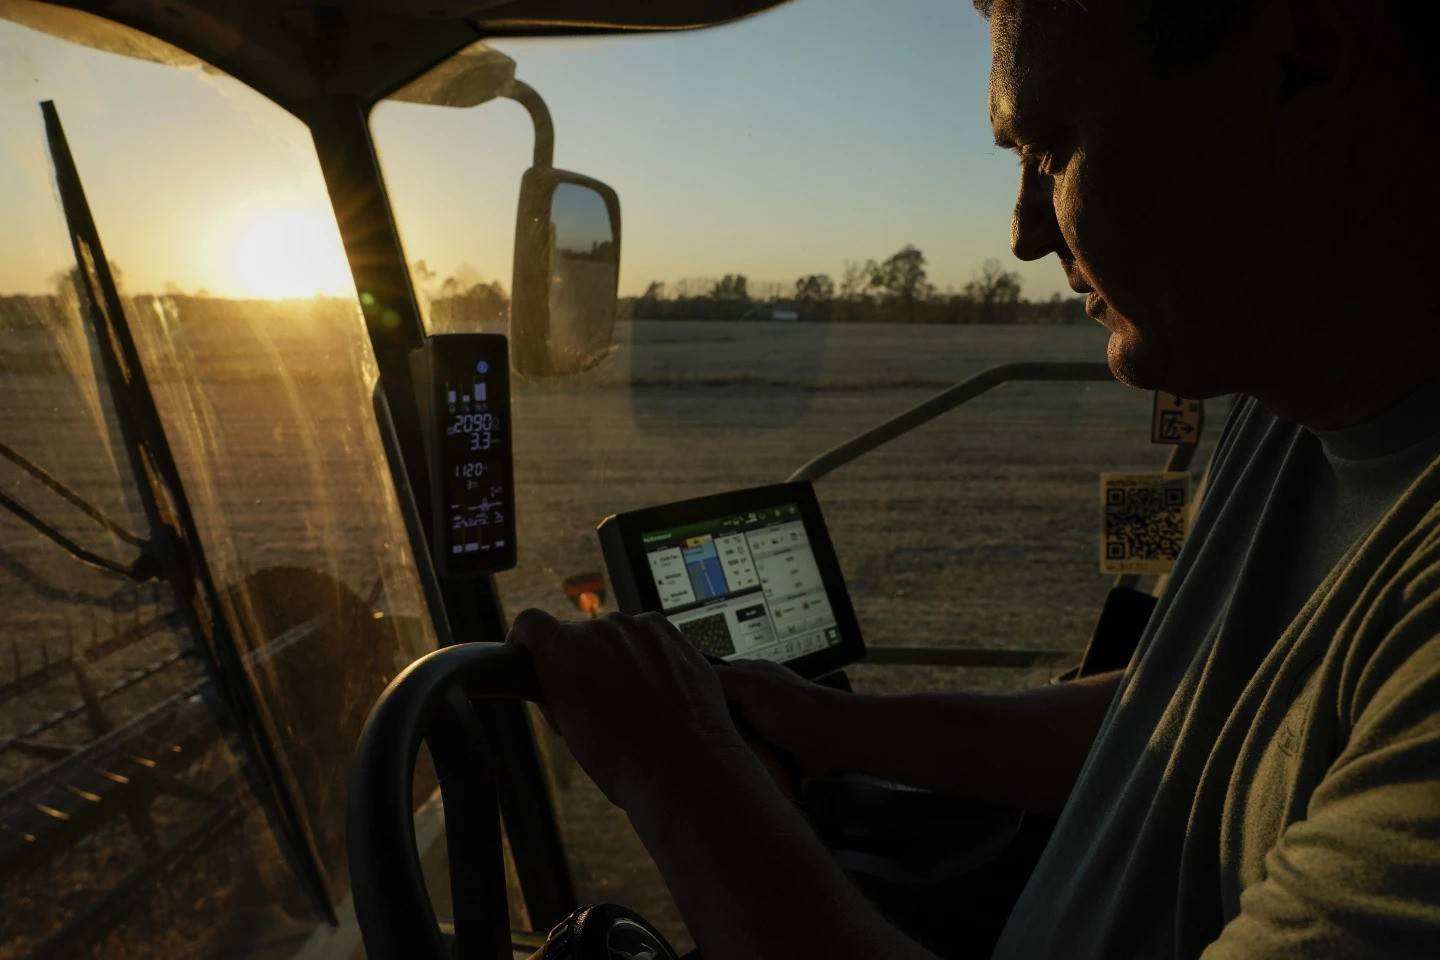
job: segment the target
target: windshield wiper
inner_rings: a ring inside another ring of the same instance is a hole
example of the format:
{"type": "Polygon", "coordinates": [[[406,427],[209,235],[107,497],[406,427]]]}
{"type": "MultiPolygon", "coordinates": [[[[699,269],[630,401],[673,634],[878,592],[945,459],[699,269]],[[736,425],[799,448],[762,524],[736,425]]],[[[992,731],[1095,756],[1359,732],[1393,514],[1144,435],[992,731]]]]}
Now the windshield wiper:
{"type": "Polygon", "coordinates": [[[113,398],[119,431],[152,535],[151,544],[217,688],[226,702],[235,730],[254,765],[249,772],[256,794],[269,800],[261,806],[274,825],[277,837],[296,855],[298,877],[319,911],[332,925],[338,923],[335,901],[310,822],[303,814],[295,785],[264,720],[261,706],[205,555],[199,529],[117,289],[85,192],[53,100],[40,103],[52,164],[77,266],[76,284],[97,348],[98,372],[113,398]]]}

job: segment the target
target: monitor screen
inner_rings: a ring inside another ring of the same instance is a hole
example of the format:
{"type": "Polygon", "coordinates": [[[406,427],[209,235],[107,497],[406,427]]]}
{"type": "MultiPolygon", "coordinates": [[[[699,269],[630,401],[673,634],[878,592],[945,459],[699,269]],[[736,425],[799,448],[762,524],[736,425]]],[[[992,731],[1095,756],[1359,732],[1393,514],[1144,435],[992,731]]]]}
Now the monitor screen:
{"type": "Polygon", "coordinates": [[[664,615],[700,650],[723,659],[765,659],[784,662],[840,643],[840,633],[798,504],[791,503],[678,527],[641,533],[641,540],[664,615]]]}
{"type": "Polygon", "coordinates": [[[445,506],[448,521],[447,542],[450,553],[456,557],[493,551],[504,553],[514,535],[510,504],[512,494],[506,446],[509,428],[502,404],[488,399],[488,365],[480,360],[475,375],[462,379],[440,381],[446,411],[443,454],[447,470],[444,476],[445,506]]]}

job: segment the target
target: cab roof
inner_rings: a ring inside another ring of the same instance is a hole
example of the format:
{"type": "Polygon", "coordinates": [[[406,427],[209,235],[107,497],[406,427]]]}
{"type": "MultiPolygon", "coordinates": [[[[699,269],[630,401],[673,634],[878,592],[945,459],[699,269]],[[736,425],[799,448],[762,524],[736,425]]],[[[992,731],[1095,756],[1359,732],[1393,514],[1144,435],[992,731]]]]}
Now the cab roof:
{"type": "Polygon", "coordinates": [[[782,0],[598,0],[348,0],[59,0],[43,3],[0,2],[0,15],[66,39],[118,53],[171,63],[184,60],[173,49],[149,40],[152,36],[228,73],[296,112],[320,96],[352,96],[367,104],[383,98],[450,55],[485,37],[692,30],[730,21],[779,5],[782,0]],[[112,29],[98,30],[93,21],[74,12],[91,13],[142,32],[119,34],[112,29]]]}

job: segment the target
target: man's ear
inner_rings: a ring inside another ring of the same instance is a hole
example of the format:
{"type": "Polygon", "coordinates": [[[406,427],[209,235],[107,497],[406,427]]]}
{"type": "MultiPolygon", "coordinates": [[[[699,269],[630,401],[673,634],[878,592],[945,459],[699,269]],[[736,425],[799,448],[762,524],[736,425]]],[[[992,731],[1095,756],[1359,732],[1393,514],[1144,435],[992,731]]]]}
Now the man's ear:
{"type": "Polygon", "coordinates": [[[1280,58],[1280,84],[1276,94],[1283,104],[1317,89],[1347,84],[1354,59],[1352,46],[1357,38],[1346,30],[1346,18],[1342,9],[1349,4],[1332,0],[1281,0],[1289,25],[1289,41],[1280,58]]]}
{"type": "Polygon", "coordinates": [[[1264,28],[1272,59],[1265,91],[1257,91],[1274,106],[1279,163],[1294,171],[1296,164],[1313,164],[1320,153],[1336,160],[1353,152],[1356,124],[1373,123],[1377,92],[1371,85],[1394,65],[1385,63],[1391,34],[1387,4],[1378,0],[1270,0],[1264,28]]]}

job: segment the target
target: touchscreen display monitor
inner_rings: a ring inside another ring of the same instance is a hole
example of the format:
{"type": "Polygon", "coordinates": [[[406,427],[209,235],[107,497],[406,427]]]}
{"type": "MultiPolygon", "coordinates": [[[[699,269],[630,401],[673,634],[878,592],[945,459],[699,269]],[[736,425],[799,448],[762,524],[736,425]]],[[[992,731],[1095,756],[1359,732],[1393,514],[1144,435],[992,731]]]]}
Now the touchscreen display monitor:
{"type": "Polygon", "coordinates": [[[641,542],[663,614],[699,649],[721,659],[765,659],[783,662],[840,644],[840,632],[798,503],[787,503],[670,528],[641,532],[641,542]]]}

